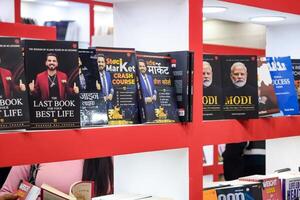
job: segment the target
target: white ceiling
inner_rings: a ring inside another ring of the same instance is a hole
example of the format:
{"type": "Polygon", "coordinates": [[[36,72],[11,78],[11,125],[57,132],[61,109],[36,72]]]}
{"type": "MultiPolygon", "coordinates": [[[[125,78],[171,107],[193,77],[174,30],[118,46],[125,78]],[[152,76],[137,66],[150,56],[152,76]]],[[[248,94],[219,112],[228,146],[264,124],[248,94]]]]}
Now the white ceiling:
{"type": "Polygon", "coordinates": [[[204,6],[221,6],[226,7],[229,9],[228,10],[222,13],[210,14],[205,14],[203,15],[209,19],[219,19],[223,20],[240,22],[247,23],[254,23],[249,20],[249,19],[253,17],[262,16],[282,16],[286,17],[286,20],[280,22],[266,23],[256,23],[259,24],[270,26],[288,24],[300,24],[300,17],[299,15],[291,14],[280,12],[263,9],[247,6],[231,3],[215,0],[204,0],[204,6]]]}

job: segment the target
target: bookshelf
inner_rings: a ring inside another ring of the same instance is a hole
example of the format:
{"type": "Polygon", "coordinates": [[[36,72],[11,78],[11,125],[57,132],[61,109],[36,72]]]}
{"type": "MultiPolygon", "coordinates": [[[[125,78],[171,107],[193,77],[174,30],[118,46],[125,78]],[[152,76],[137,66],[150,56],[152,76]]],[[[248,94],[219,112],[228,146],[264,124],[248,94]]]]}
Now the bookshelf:
{"type": "MultiPolygon", "coordinates": [[[[267,119],[243,120],[232,120],[208,122],[203,122],[201,114],[202,112],[201,98],[202,94],[202,79],[201,72],[202,54],[205,47],[202,43],[202,0],[164,0],[172,5],[173,1],[177,5],[182,5],[183,10],[176,10],[173,17],[176,17],[176,12],[186,12],[186,21],[181,21],[186,29],[186,36],[181,39],[185,41],[185,47],[195,52],[194,93],[193,123],[183,124],[141,125],[137,125],[122,127],[107,127],[84,129],[56,130],[26,131],[28,132],[12,131],[0,133],[0,152],[1,156],[0,163],[0,167],[5,166],[76,159],[106,156],[129,154],[152,151],[182,148],[187,148],[188,152],[189,175],[189,190],[188,199],[193,200],[202,199],[202,177],[203,173],[202,162],[202,149],[203,145],[266,139],[300,135],[300,131],[296,125],[300,123],[300,117],[286,117],[267,119]]],[[[37,32],[37,27],[28,25],[0,23],[0,35],[50,39],[54,39],[55,30],[43,28],[37,32]],[[9,26],[8,30],[3,27],[9,26]]],[[[300,6],[292,6],[289,11],[292,0],[283,2],[279,1],[266,4],[259,2],[255,2],[248,0],[227,0],[235,3],[250,4],[253,6],[278,10],[280,6],[281,11],[288,11],[293,13],[300,14],[300,6]]],[[[96,2],[85,0],[81,0],[77,2],[88,3],[92,5],[96,2]]],[[[150,5],[154,8],[160,6],[159,3],[150,5]]],[[[117,2],[118,5],[125,4],[128,2],[117,2]]],[[[142,31],[142,29],[128,30],[131,31],[142,31]]],[[[20,12],[16,12],[17,19],[19,17],[20,12]]],[[[164,12],[173,12],[169,10],[165,9],[164,12]]],[[[159,20],[154,23],[161,23],[159,20]]],[[[17,0],[15,2],[21,2],[17,0]]]]}

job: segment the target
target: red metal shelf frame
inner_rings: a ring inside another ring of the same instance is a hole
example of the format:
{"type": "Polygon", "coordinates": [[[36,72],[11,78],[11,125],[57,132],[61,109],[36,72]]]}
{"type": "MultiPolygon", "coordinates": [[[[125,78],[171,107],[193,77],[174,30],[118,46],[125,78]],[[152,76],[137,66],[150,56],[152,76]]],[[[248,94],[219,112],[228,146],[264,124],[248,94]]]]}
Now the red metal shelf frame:
{"type": "MultiPolygon", "coordinates": [[[[300,135],[300,131],[297,125],[300,124],[300,117],[286,117],[267,119],[243,120],[245,121],[231,120],[223,120],[211,122],[202,122],[202,111],[201,99],[202,95],[202,55],[203,51],[202,36],[202,0],[189,0],[189,40],[190,50],[195,51],[194,92],[194,108],[193,106],[194,119],[193,123],[184,124],[140,125],[124,127],[109,127],[86,129],[62,130],[49,130],[30,132],[7,132],[0,135],[0,166],[4,166],[42,162],[76,159],[141,152],[168,149],[187,147],[189,151],[189,195],[191,200],[202,199],[202,180],[203,168],[201,167],[202,161],[202,147],[206,144],[213,144],[251,140],[257,140],[300,135]]],[[[9,30],[3,30],[7,23],[0,23],[0,35],[12,35],[30,37],[38,36],[34,25],[31,29],[28,25],[15,24],[13,29],[9,30]]],[[[286,1],[272,1],[270,5],[280,5],[281,8],[286,8],[290,4],[286,1]]],[[[291,12],[300,14],[300,6],[294,6],[291,12]]],[[[253,3],[249,0],[230,0],[234,2],[253,3]]],[[[79,2],[94,3],[96,2],[81,0],[73,0],[79,2]]],[[[41,30],[40,37],[49,35],[41,30]]],[[[259,1],[254,3],[262,5],[259,1]]]]}

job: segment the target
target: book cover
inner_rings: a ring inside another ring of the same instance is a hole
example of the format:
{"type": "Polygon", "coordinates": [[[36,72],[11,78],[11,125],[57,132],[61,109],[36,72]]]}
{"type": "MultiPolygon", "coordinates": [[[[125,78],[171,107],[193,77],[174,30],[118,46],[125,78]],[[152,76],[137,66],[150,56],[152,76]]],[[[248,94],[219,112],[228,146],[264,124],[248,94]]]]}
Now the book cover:
{"type": "Polygon", "coordinates": [[[285,200],[295,200],[300,198],[300,176],[299,174],[283,173],[278,173],[280,180],[281,178],[282,186],[282,199],[285,200]]]}
{"type": "Polygon", "coordinates": [[[163,55],[159,55],[158,53],[142,52],[137,52],[138,65],[137,72],[138,82],[139,98],[140,114],[142,123],[166,123],[179,122],[175,88],[174,84],[174,80],[171,68],[171,57],[163,55]]]}
{"type": "MultiPolygon", "coordinates": [[[[300,105],[300,59],[292,59],[292,64],[294,79],[294,83],[296,88],[298,103],[299,107],[300,105]]],[[[300,113],[300,108],[299,111],[300,113]]]]}
{"type": "Polygon", "coordinates": [[[24,62],[22,54],[21,42],[19,38],[6,38],[0,37],[0,129],[4,130],[7,129],[28,128],[29,124],[29,116],[28,99],[27,92],[25,75],[24,70],[24,62]]]}
{"type": "Polygon", "coordinates": [[[222,119],[223,117],[223,107],[222,105],[223,101],[222,84],[221,73],[220,56],[216,55],[203,55],[203,95],[202,99],[203,109],[203,119],[206,120],[211,120],[222,119]]]}
{"type": "Polygon", "coordinates": [[[203,200],[217,200],[218,198],[217,199],[217,194],[216,189],[211,189],[207,190],[203,190],[203,200]]]}
{"type": "Polygon", "coordinates": [[[69,128],[80,127],[80,109],[78,80],[78,55],[77,42],[61,41],[48,41],[26,40],[24,52],[25,54],[25,72],[29,88],[29,100],[31,129],[46,129],[69,128]]]}
{"type": "Polygon", "coordinates": [[[239,178],[239,180],[244,181],[261,182],[262,184],[262,190],[263,200],[280,200],[282,199],[281,182],[279,178],[275,176],[257,175],[253,175],[251,176],[243,177],[239,178]]]}
{"type": "Polygon", "coordinates": [[[223,98],[223,111],[225,119],[243,119],[258,118],[258,101],[257,78],[257,56],[221,56],[222,76],[223,98]]]}
{"type": "Polygon", "coordinates": [[[174,85],[175,85],[177,101],[178,111],[179,120],[182,122],[191,122],[191,107],[192,109],[191,102],[191,97],[192,99],[191,90],[191,86],[192,88],[191,81],[191,71],[193,68],[192,63],[193,65],[193,52],[187,51],[177,51],[175,52],[168,52],[168,54],[171,58],[171,68],[173,73],[174,79],[174,85]]]}
{"type": "Polygon", "coordinates": [[[40,195],[41,189],[38,187],[24,180],[21,180],[18,188],[16,192],[17,195],[19,200],[34,200],[38,199],[39,195],[40,195]]]}
{"type": "Polygon", "coordinates": [[[139,116],[137,102],[136,71],[136,58],[134,49],[116,48],[108,48],[96,47],[96,54],[98,67],[98,71],[95,73],[98,81],[97,88],[101,87],[100,93],[103,97],[106,103],[108,112],[108,124],[114,125],[129,124],[134,124],[139,123],[139,116]]]}
{"type": "Polygon", "coordinates": [[[267,61],[272,79],[280,111],[281,115],[294,115],[299,113],[299,109],[297,95],[295,86],[294,82],[294,78],[292,69],[292,65],[290,57],[267,57],[267,61]]]}
{"type": "Polygon", "coordinates": [[[221,188],[218,188],[216,189],[218,198],[220,200],[229,200],[233,199],[244,200],[262,200],[262,192],[261,187],[262,187],[260,183],[256,183],[254,184],[238,185],[221,188]]]}
{"type": "Polygon", "coordinates": [[[95,55],[95,50],[91,49],[79,49],[79,56],[78,60],[79,76],[77,85],[79,86],[80,106],[80,123],[81,127],[85,127],[103,125],[108,123],[107,110],[106,103],[103,96],[100,92],[101,91],[101,87],[97,80],[97,76],[95,75],[98,70],[97,59],[95,55]]]}
{"type": "Polygon", "coordinates": [[[261,117],[265,116],[269,116],[272,114],[277,113],[280,111],[277,103],[277,99],[272,81],[272,80],[266,59],[265,57],[258,57],[258,66],[257,70],[258,74],[258,96],[259,112],[259,116],[261,117]]]}

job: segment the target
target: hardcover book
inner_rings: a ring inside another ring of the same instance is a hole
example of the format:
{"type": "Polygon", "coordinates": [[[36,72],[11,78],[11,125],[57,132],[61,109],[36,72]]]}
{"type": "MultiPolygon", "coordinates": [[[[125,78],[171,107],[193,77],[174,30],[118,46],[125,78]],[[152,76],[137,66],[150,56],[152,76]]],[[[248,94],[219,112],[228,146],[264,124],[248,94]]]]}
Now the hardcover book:
{"type": "Polygon", "coordinates": [[[171,57],[167,56],[156,53],[144,52],[137,52],[138,66],[137,70],[138,82],[140,114],[142,123],[166,123],[179,122],[175,88],[174,84],[174,80],[171,68],[171,57]]]}
{"type": "Polygon", "coordinates": [[[223,107],[222,105],[223,101],[222,84],[221,73],[220,56],[216,55],[203,55],[203,95],[202,99],[203,109],[203,119],[206,120],[211,120],[222,119],[223,117],[223,107]]]}
{"type": "Polygon", "coordinates": [[[290,57],[267,57],[267,60],[273,83],[281,115],[294,115],[299,113],[299,109],[296,90],[294,82],[294,78],[292,69],[292,65],[290,57]]]}
{"type": "Polygon", "coordinates": [[[45,129],[68,128],[80,127],[80,109],[78,79],[78,55],[77,42],[61,41],[48,41],[26,40],[24,52],[25,54],[25,67],[26,77],[28,81],[30,114],[31,129],[45,129]]]}
{"type": "Polygon", "coordinates": [[[27,90],[26,85],[26,81],[24,71],[24,62],[22,54],[22,50],[20,44],[21,43],[19,38],[4,38],[0,37],[0,130],[8,129],[27,128],[29,125],[29,115],[27,90]]]}
{"type": "Polygon", "coordinates": [[[171,68],[173,73],[176,92],[178,111],[179,120],[182,122],[191,122],[192,120],[192,77],[193,65],[193,61],[194,55],[193,57],[193,52],[187,51],[179,51],[175,52],[168,52],[168,56],[169,54],[171,58],[171,68]]]}
{"type": "Polygon", "coordinates": [[[137,101],[136,73],[136,58],[134,49],[108,48],[96,47],[96,57],[98,66],[95,74],[97,77],[97,88],[100,89],[100,94],[105,100],[108,112],[108,124],[114,125],[129,124],[134,124],[139,123],[139,119],[137,101]]]}
{"type": "Polygon", "coordinates": [[[108,123],[107,110],[106,103],[102,95],[100,94],[101,88],[95,75],[98,70],[97,59],[95,55],[95,50],[91,49],[80,49],[79,52],[78,64],[79,68],[79,74],[78,83],[80,94],[79,93],[80,99],[80,121],[81,127],[96,126],[106,124],[108,123]]]}
{"type": "Polygon", "coordinates": [[[280,111],[277,103],[277,99],[272,81],[272,80],[266,59],[265,57],[259,57],[258,60],[258,70],[257,68],[258,76],[258,94],[259,112],[259,116],[261,117],[265,116],[269,116],[272,114],[277,113],[280,111]]]}
{"type": "Polygon", "coordinates": [[[239,178],[239,180],[244,181],[257,182],[261,182],[262,184],[262,190],[263,200],[281,200],[282,198],[281,183],[280,179],[276,176],[257,175],[253,175],[251,176],[243,177],[239,178]]]}
{"type": "MultiPolygon", "coordinates": [[[[298,104],[300,107],[300,59],[292,59],[292,66],[293,70],[294,80],[295,85],[297,94],[298,104]]],[[[299,111],[300,113],[300,108],[299,111]]]]}
{"type": "Polygon", "coordinates": [[[257,56],[222,56],[221,61],[222,70],[223,104],[224,119],[243,119],[258,118],[258,101],[257,78],[257,56]]]}

